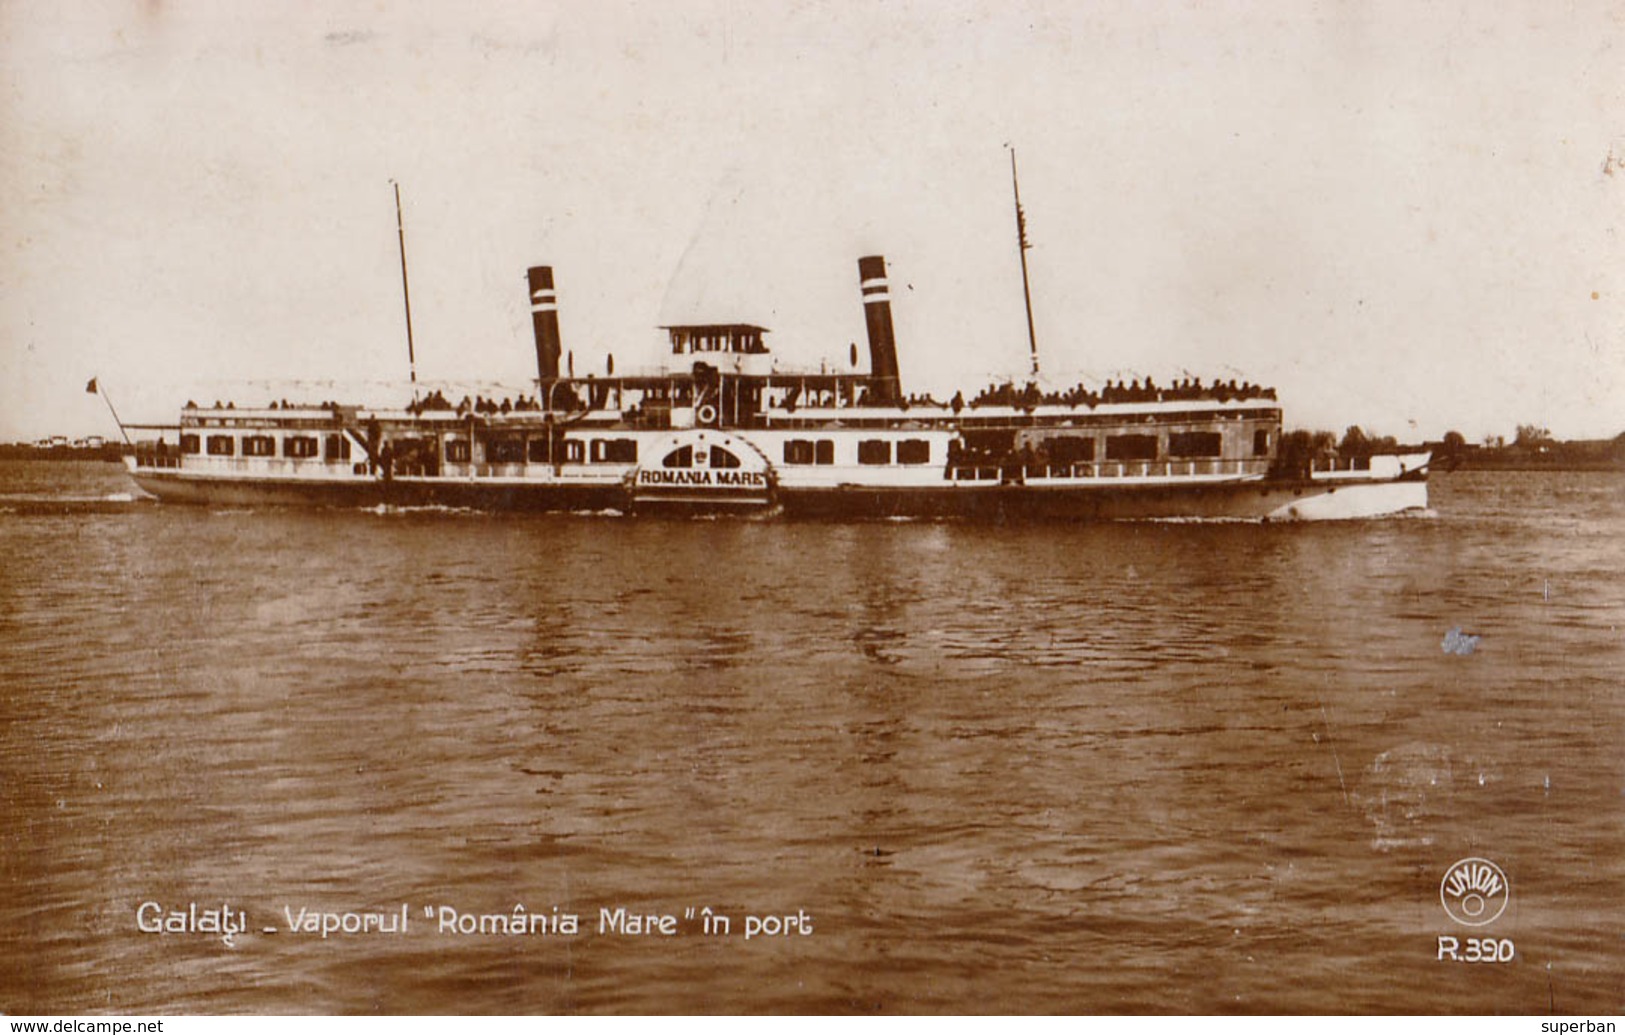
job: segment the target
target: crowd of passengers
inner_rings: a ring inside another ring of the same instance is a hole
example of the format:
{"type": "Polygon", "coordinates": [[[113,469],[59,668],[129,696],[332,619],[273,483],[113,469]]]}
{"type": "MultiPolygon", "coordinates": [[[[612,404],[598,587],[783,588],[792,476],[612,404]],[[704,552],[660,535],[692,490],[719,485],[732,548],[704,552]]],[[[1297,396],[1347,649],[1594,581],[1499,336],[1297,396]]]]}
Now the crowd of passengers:
{"type": "MultiPolygon", "coordinates": [[[[1149,376],[1143,381],[1110,381],[1099,390],[1086,388],[1082,383],[1064,391],[1043,392],[1034,382],[1019,388],[1012,382],[990,384],[968,402],[969,407],[1002,406],[1030,409],[1040,406],[1094,407],[1103,403],[1135,403],[1213,399],[1220,402],[1233,400],[1276,399],[1276,389],[1230,379],[1227,383],[1216,379],[1205,387],[1195,378],[1180,379],[1169,386],[1158,386],[1149,376]]],[[[490,399],[477,395],[471,400],[466,394],[458,404],[454,404],[438,389],[406,406],[411,414],[451,411],[461,416],[471,414],[490,415],[540,411],[544,408],[536,397],[521,395],[516,399],[490,399]]],[[[944,405],[929,394],[911,394],[899,402],[904,409],[913,406],[948,407],[958,414],[967,404],[962,393],[956,392],[950,403],[944,405]]],[[[291,404],[286,398],[270,402],[268,410],[331,409],[340,405],[325,400],[318,405],[291,404]]],[[[825,399],[813,392],[807,401],[815,405],[832,405],[834,393],[824,392],[825,399]]],[[[864,407],[873,403],[867,388],[859,393],[857,404],[864,407]]],[[[798,390],[785,400],[785,408],[794,410],[798,390]]],[[[235,409],[234,403],[215,401],[214,409],[235,409]]],[[[198,409],[196,402],[188,400],[186,409],[198,409]]],[[[580,398],[572,398],[573,408],[579,408],[580,398]]]]}
{"type": "Polygon", "coordinates": [[[1180,379],[1170,386],[1159,386],[1148,376],[1142,383],[1138,378],[1126,383],[1121,380],[1110,381],[1100,390],[1087,388],[1081,383],[1062,392],[1043,392],[1033,382],[1020,389],[1013,383],[991,384],[970,401],[970,406],[1006,406],[1029,408],[1041,405],[1094,406],[1104,403],[1135,403],[1213,399],[1220,402],[1233,400],[1276,399],[1275,389],[1233,379],[1226,382],[1215,379],[1207,387],[1195,378],[1180,379]]]}
{"type": "MultiPolygon", "coordinates": [[[[418,414],[433,411],[452,411],[461,416],[473,413],[485,415],[530,411],[540,412],[543,408],[537,398],[520,395],[517,399],[505,398],[500,401],[479,396],[471,399],[465,395],[459,403],[452,404],[441,391],[437,390],[422,398],[414,401],[405,407],[408,412],[418,414]]],[[[291,402],[285,398],[273,400],[265,407],[269,410],[331,410],[342,406],[336,402],[324,400],[316,404],[291,402]]],[[[235,402],[215,400],[213,410],[235,410],[235,402]]],[[[188,400],[184,409],[195,410],[200,407],[194,400],[188,400]]]]}
{"type": "MultiPolygon", "coordinates": [[[[1087,388],[1081,383],[1067,390],[1045,392],[1032,382],[1020,388],[1012,382],[990,384],[968,402],[969,407],[1000,406],[1027,409],[1043,406],[1093,407],[1105,403],[1139,403],[1167,401],[1276,399],[1276,389],[1233,380],[1226,382],[1215,379],[1207,387],[1195,378],[1180,379],[1170,386],[1159,386],[1149,377],[1143,381],[1111,381],[1099,390],[1087,388]]],[[[920,406],[943,407],[944,405],[928,394],[910,394],[901,403],[902,407],[920,406]]],[[[957,414],[967,406],[963,393],[956,392],[947,407],[957,414]]],[[[859,395],[858,406],[869,405],[871,400],[866,390],[859,395]]]]}
{"type": "Polygon", "coordinates": [[[435,390],[425,397],[406,406],[408,413],[419,414],[432,411],[453,411],[462,416],[472,413],[484,415],[505,414],[516,412],[538,412],[544,409],[537,398],[520,395],[516,399],[504,398],[500,401],[477,395],[471,400],[466,394],[459,403],[453,405],[440,390],[435,390]]]}
{"type": "MultiPolygon", "coordinates": [[[[272,400],[265,408],[271,410],[328,410],[339,406],[339,403],[324,400],[318,404],[302,403],[291,403],[284,398],[279,400],[272,400]]],[[[229,410],[235,410],[235,401],[227,401],[223,403],[217,399],[213,404],[213,409],[218,410],[224,409],[229,410]]],[[[195,410],[201,408],[194,400],[188,400],[184,406],[185,410],[195,410]]]]}

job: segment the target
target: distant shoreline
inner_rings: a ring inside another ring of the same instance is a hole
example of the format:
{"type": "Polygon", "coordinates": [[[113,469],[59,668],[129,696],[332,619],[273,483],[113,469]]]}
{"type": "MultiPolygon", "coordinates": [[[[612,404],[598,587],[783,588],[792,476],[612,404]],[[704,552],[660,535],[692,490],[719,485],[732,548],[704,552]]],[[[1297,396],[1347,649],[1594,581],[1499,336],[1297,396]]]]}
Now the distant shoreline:
{"type": "Polygon", "coordinates": [[[1618,471],[1625,470],[1625,434],[1609,440],[1536,441],[1493,446],[1458,445],[1453,450],[1448,443],[1428,444],[1434,451],[1435,465],[1453,469],[1479,471],[1618,471]]]}
{"type": "Polygon", "coordinates": [[[81,447],[65,446],[41,447],[29,444],[0,444],[0,460],[66,461],[70,460],[121,463],[123,454],[134,454],[134,449],[114,443],[96,447],[81,447]]]}
{"type": "Polygon", "coordinates": [[[1625,472],[1625,463],[1611,460],[1590,460],[1576,459],[1542,462],[1538,459],[1524,458],[1462,458],[1453,469],[1462,472],[1517,472],[1540,471],[1563,472],[1625,472]]]}

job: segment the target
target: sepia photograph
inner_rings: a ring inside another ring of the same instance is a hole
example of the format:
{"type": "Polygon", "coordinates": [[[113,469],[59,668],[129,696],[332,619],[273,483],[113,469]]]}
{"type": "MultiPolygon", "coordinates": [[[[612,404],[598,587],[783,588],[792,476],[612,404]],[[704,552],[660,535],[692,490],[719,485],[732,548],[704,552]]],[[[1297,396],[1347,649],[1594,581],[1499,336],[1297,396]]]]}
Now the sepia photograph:
{"type": "Polygon", "coordinates": [[[1614,2],[843,0],[252,4],[237,0],[0,2],[0,1013],[14,1018],[428,1015],[1618,1016],[1625,1004],[1625,130],[1625,10],[1614,2]]]}

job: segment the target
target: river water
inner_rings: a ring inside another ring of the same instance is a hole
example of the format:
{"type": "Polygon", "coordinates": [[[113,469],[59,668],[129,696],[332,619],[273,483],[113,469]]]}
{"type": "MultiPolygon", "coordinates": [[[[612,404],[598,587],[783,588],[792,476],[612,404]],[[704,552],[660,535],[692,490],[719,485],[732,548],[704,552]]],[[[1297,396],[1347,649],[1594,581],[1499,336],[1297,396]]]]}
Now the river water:
{"type": "Polygon", "coordinates": [[[1625,690],[1625,476],[1603,473],[1440,475],[1429,518],[1324,525],[824,523],[185,508],[140,502],[116,465],[0,464],[0,1013],[574,1012],[1617,1012],[1625,1007],[1625,690]],[[1492,860],[1511,884],[1501,917],[1476,929],[1453,922],[1440,899],[1446,869],[1467,856],[1492,860]],[[1503,963],[1441,959],[1440,938],[1484,938],[1503,963]],[[210,924],[223,908],[248,929],[227,939],[210,924]]]}

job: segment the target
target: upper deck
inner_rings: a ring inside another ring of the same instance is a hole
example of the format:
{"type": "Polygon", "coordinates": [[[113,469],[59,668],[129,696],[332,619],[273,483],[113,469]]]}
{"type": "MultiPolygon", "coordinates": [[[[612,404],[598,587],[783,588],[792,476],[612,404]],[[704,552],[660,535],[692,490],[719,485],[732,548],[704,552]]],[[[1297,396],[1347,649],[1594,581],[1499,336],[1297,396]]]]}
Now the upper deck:
{"type": "Polygon", "coordinates": [[[455,463],[557,461],[580,453],[591,464],[594,450],[619,457],[637,452],[638,434],[712,430],[752,435],[762,450],[800,455],[782,436],[816,436],[838,452],[852,446],[850,433],[928,433],[933,461],[993,466],[1037,457],[1072,462],[1222,461],[1231,464],[1269,464],[1279,443],[1281,413],[1272,390],[1246,384],[1184,380],[1162,387],[1149,380],[1046,390],[1034,384],[993,383],[970,398],[957,391],[949,401],[901,392],[883,259],[860,259],[860,286],[870,341],[867,367],[853,344],[836,369],[780,370],[767,343],[768,327],[746,321],[665,325],[670,352],[663,369],[616,374],[613,356],[606,357],[603,375],[576,376],[572,353],[561,376],[556,293],[550,267],[530,270],[539,372],[534,395],[453,400],[437,389],[400,408],[275,404],[261,408],[187,406],[180,418],[179,454],[219,458],[278,458],[344,463],[357,451],[376,462],[389,444],[440,471],[455,463]]]}

